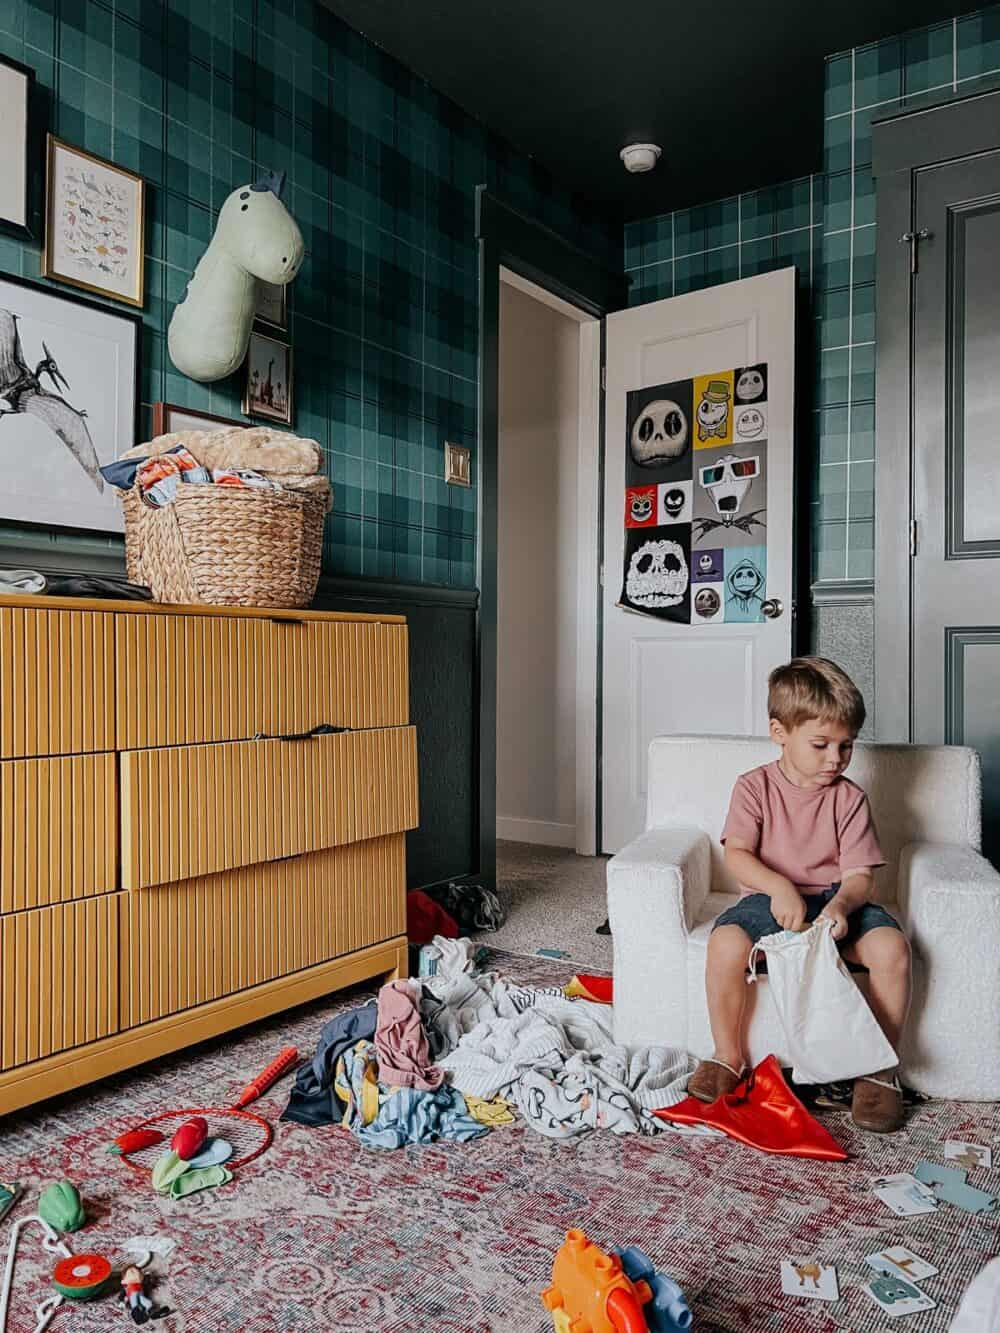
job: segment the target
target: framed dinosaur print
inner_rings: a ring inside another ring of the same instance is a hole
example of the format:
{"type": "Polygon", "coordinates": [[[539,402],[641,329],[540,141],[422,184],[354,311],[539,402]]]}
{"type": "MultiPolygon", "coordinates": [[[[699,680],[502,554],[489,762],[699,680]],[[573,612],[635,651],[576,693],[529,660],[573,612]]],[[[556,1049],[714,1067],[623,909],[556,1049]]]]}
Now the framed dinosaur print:
{"type": "Polygon", "coordinates": [[[121,511],[112,489],[106,485],[98,470],[136,443],[141,317],[22,279],[0,274],[0,519],[40,525],[107,532],[122,532],[121,511]]]}
{"type": "Polygon", "coordinates": [[[288,344],[254,330],[251,334],[245,365],[245,377],[242,410],[246,416],[259,417],[290,425],[293,419],[292,364],[292,349],[288,344]]]}
{"type": "Polygon", "coordinates": [[[45,240],[42,258],[42,275],[141,308],[144,301],[144,214],[145,182],[140,176],[49,135],[47,139],[45,240]]]}

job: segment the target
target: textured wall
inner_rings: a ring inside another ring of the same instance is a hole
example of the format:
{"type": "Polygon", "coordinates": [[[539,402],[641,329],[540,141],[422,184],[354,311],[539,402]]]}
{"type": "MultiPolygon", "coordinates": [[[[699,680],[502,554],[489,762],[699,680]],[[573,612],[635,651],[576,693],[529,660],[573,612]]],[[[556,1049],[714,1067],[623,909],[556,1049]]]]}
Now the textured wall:
{"type": "Polygon", "coordinates": [[[631,300],[638,303],[796,263],[811,288],[816,350],[813,426],[815,465],[812,496],[812,578],[819,581],[872,580],[874,572],[875,195],[871,169],[872,117],[904,106],[909,98],[938,91],[946,95],[971,86],[978,77],[1000,73],[1000,5],[968,16],[833,56],[826,62],[823,173],[627,226],[624,261],[635,283],[631,300]]]}
{"type": "MultiPolygon", "coordinates": [[[[169,8],[152,0],[0,0],[0,51],[34,68],[47,103],[47,128],[69,141],[141,173],[149,184],[142,397],[145,408],[158,399],[238,417],[240,381],[201,387],[173,370],[166,355],[165,334],[170,313],[211,234],[215,212],[230,191],[266,168],[285,168],[290,178],[286,198],[305,235],[308,256],[291,294],[291,337],[296,359],[297,429],[320,440],[335,490],[335,510],[328,523],[324,565],[329,572],[461,585],[473,584],[476,492],[443,483],[443,439],[475,446],[477,284],[473,188],[484,181],[513,206],[529,212],[608,261],[617,260],[621,235],[524,158],[312,0],[170,0],[169,8]]],[[[37,278],[40,249],[0,236],[0,270],[37,278]]],[[[61,544],[69,552],[109,550],[112,541],[94,538],[61,544]]],[[[0,542],[37,546],[39,535],[0,529],[0,542]]]]}

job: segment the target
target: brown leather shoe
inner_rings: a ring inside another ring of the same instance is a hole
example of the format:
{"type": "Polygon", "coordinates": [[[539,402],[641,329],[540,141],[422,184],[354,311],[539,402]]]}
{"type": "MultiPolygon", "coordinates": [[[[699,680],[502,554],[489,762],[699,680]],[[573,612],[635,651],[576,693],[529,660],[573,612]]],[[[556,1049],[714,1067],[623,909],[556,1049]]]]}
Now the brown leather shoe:
{"type": "Polygon", "coordinates": [[[744,1076],[744,1071],[737,1071],[731,1066],[713,1058],[709,1058],[701,1061],[693,1074],[689,1078],[687,1090],[689,1095],[705,1103],[711,1103],[723,1096],[732,1093],[744,1076]]]}
{"type": "Polygon", "coordinates": [[[883,1071],[878,1074],[855,1079],[851,1109],[852,1118],[859,1127],[872,1133],[891,1133],[900,1129],[904,1121],[904,1107],[900,1085],[894,1071],[883,1071]]]}

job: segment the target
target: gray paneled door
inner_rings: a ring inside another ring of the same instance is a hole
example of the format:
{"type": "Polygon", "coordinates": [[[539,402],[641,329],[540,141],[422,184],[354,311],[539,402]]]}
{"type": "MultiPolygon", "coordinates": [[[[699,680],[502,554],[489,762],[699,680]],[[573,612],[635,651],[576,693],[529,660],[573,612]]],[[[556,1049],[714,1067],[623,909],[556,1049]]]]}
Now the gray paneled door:
{"type": "Polygon", "coordinates": [[[918,272],[913,285],[912,371],[914,556],[912,570],[912,740],[973,745],[982,755],[984,775],[984,851],[996,864],[1000,855],[1000,151],[916,172],[914,218],[930,235],[919,243],[918,272]]]}

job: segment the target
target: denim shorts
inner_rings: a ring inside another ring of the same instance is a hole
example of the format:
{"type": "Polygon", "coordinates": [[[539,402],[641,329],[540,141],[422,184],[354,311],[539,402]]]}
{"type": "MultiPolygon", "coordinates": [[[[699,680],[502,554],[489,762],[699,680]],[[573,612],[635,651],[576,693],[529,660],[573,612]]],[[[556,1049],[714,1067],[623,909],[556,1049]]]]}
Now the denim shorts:
{"type": "MultiPolygon", "coordinates": [[[[736,925],[745,931],[753,944],[765,936],[783,929],[772,914],[769,895],[758,893],[743,897],[720,915],[714,923],[713,930],[723,925],[736,925]]],[[[848,917],[847,935],[837,942],[840,946],[854,942],[872,930],[883,927],[902,929],[894,917],[881,905],[869,902],[854,910],[848,917]]],[[[839,884],[817,894],[803,895],[806,908],[806,924],[812,923],[839,890],[839,884]]]]}

